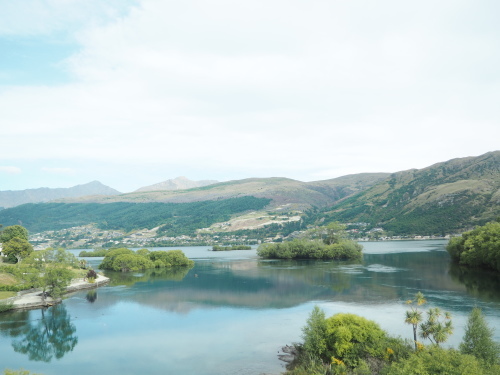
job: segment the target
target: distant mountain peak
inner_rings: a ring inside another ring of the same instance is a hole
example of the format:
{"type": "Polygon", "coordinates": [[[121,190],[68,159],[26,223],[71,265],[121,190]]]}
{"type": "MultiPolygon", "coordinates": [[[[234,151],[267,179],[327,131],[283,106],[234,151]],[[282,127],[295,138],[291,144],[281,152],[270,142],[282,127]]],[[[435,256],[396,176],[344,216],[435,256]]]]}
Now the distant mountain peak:
{"type": "Polygon", "coordinates": [[[157,191],[161,191],[182,190],[200,187],[206,186],[218,183],[218,181],[214,180],[205,180],[195,181],[191,180],[184,176],[180,176],[173,179],[170,179],[159,183],[139,188],[133,192],[157,191]]]}
{"type": "Polygon", "coordinates": [[[85,184],[78,185],[68,188],[50,188],[44,187],[40,188],[12,191],[0,191],[0,207],[7,208],[16,206],[27,203],[38,203],[47,202],[63,198],[74,198],[93,195],[117,195],[122,193],[95,180],[85,184]]]}

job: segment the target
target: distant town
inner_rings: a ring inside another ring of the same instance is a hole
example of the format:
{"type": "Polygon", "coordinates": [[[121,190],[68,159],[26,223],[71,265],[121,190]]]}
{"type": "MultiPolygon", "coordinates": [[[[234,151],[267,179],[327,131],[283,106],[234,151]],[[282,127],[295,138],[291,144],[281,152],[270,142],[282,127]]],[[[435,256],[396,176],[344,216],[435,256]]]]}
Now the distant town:
{"type": "MultiPolygon", "coordinates": [[[[229,233],[206,233],[202,231],[192,236],[184,235],[173,237],[157,235],[157,228],[137,230],[131,233],[115,230],[102,230],[91,224],[55,231],[47,231],[39,233],[30,234],[30,241],[34,246],[36,250],[42,250],[48,247],[76,249],[123,247],[158,247],[181,246],[203,246],[239,244],[257,245],[263,243],[281,242],[290,239],[300,237],[305,231],[296,231],[287,236],[279,234],[271,237],[255,238],[245,235],[237,235],[229,233]]],[[[348,232],[352,238],[361,241],[419,240],[438,239],[447,239],[451,236],[387,236],[382,228],[374,228],[364,231],[365,223],[348,223],[348,232]]]]}

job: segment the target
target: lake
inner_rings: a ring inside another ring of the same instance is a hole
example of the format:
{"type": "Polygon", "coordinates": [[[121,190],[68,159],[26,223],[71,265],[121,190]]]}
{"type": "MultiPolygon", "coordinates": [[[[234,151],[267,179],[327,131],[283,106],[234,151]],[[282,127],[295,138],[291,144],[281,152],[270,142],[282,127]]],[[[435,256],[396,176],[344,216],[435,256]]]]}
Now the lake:
{"type": "MultiPolygon", "coordinates": [[[[47,375],[88,374],[186,374],[209,375],[242,374],[278,374],[285,370],[277,355],[282,346],[301,340],[301,329],[314,305],[318,305],[330,316],[339,312],[350,312],[372,319],[391,334],[412,338],[412,327],[404,324],[405,301],[421,290],[428,300],[428,307],[439,307],[452,313],[455,332],[446,345],[456,347],[461,341],[467,316],[474,305],[481,308],[490,326],[495,327],[495,339],[500,342],[500,276],[484,272],[465,272],[451,265],[445,249],[446,241],[429,241],[364,242],[364,258],[362,264],[327,261],[279,261],[258,259],[255,249],[225,252],[210,252],[208,247],[187,247],[181,249],[196,263],[191,270],[163,271],[128,274],[105,272],[112,281],[110,285],[91,291],[82,291],[69,296],[58,306],[47,309],[0,314],[0,370],[22,368],[47,375]]],[[[96,267],[103,258],[85,258],[96,267]]]]}

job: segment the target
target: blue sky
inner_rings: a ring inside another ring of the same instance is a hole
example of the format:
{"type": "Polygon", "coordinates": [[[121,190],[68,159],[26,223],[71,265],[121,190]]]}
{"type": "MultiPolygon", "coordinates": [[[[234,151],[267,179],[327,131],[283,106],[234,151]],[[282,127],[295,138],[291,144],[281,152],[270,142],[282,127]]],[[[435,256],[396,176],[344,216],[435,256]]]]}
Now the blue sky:
{"type": "Polygon", "coordinates": [[[42,187],[67,187],[96,180],[124,192],[182,175],[195,180],[204,179],[230,180],[251,177],[279,176],[311,181],[364,172],[389,172],[422,167],[453,158],[478,155],[499,149],[500,49],[500,27],[496,18],[500,11],[498,1],[443,0],[412,3],[397,1],[341,1],[257,0],[250,2],[199,0],[172,1],[168,0],[0,0],[0,191],[42,187]]]}

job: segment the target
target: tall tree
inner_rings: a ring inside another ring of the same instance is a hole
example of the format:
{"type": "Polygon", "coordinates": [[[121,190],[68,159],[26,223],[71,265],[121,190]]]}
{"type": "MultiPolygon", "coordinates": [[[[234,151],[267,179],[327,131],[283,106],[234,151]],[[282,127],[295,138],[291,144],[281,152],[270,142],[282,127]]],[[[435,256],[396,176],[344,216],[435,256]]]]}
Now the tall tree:
{"type": "Polygon", "coordinates": [[[426,303],[424,296],[421,292],[418,292],[413,299],[406,302],[410,306],[410,310],[406,311],[405,323],[412,325],[413,331],[415,350],[417,350],[417,331],[418,325],[423,321],[422,314],[424,313],[417,308],[422,305],[426,303]]]}
{"type": "Polygon", "coordinates": [[[453,332],[453,327],[451,319],[451,315],[447,312],[442,313],[441,309],[437,308],[430,308],[427,312],[427,321],[420,324],[420,336],[425,339],[429,339],[433,343],[439,346],[439,344],[445,342],[448,338],[453,332]]]}
{"type": "Polygon", "coordinates": [[[476,307],[470,312],[468,319],[463,340],[459,347],[460,351],[465,354],[471,354],[489,366],[500,363],[500,345],[493,340],[493,330],[488,325],[480,309],[476,307]]]}

